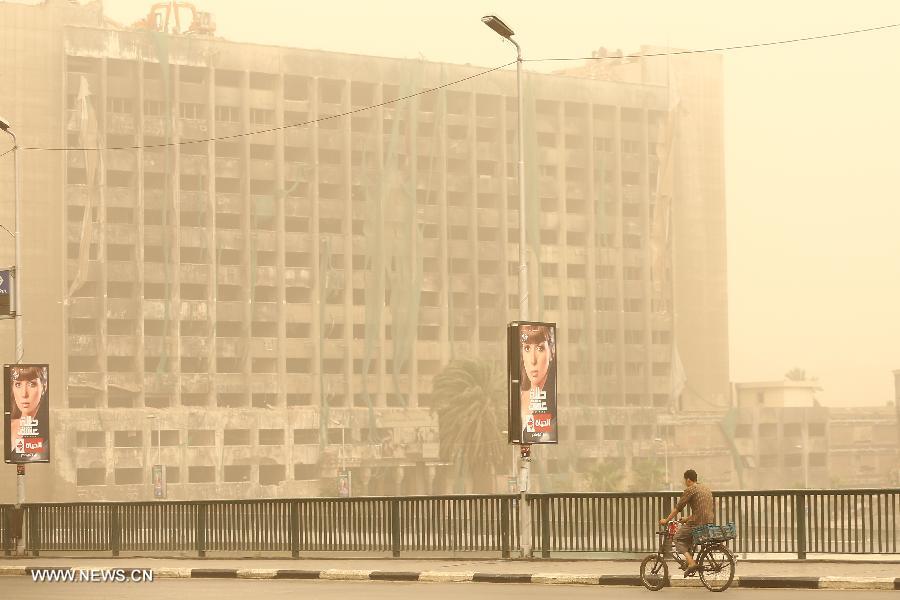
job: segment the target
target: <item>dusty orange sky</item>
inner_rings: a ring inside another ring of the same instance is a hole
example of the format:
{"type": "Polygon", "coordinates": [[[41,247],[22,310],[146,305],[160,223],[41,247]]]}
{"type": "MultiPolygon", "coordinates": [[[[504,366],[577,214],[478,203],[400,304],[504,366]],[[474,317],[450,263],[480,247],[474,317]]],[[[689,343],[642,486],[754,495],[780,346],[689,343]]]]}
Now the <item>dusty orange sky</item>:
{"type": "MultiPolygon", "coordinates": [[[[731,376],[734,381],[777,379],[795,365],[820,378],[823,402],[832,405],[882,405],[893,398],[892,369],[900,368],[900,206],[898,195],[900,120],[900,27],[885,31],[817,41],[725,53],[726,159],[731,376]]],[[[752,3],[633,1],[616,3],[584,2],[460,1],[441,3],[401,0],[382,2],[332,0],[320,3],[267,0],[248,2],[197,0],[198,7],[215,13],[219,35],[233,40],[491,66],[514,59],[511,49],[479,22],[482,15],[496,13],[515,29],[527,58],[585,56],[599,46],[632,50],[644,44],[705,48],[802,37],[900,22],[900,3],[885,1],[842,3],[758,1],[752,3]]],[[[146,13],[150,0],[105,0],[107,15],[128,25],[146,13]]],[[[528,69],[550,71],[563,63],[529,63],[528,69]]]]}

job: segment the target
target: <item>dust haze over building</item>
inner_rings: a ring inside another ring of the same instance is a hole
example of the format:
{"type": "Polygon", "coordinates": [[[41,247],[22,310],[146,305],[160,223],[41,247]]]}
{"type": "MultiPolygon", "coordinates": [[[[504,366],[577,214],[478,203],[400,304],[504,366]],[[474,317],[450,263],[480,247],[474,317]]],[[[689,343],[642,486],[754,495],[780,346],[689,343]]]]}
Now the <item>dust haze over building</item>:
{"type": "MultiPolygon", "coordinates": [[[[433,377],[453,358],[503,359],[505,324],[517,317],[516,86],[513,72],[497,71],[397,102],[391,100],[477,75],[486,68],[230,42],[209,34],[213,21],[197,20],[194,32],[170,35],[106,20],[99,5],[53,0],[32,6],[0,3],[1,69],[14,84],[0,88],[0,111],[16,123],[23,145],[74,149],[23,154],[26,359],[48,361],[55,378],[54,463],[29,469],[29,500],[146,499],[157,451],[167,468],[169,498],[333,495],[339,469],[352,471],[354,495],[455,492],[461,477],[440,445],[440,424],[431,391],[433,377]]],[[[725,240],[721,55],[707,54],[658,59],[610,59],[526,79],[526,154],[531,316],[559,323],[560,446],[536,451],[535,491],[586,489],[601,464],[646,486],[663,486],[661,438],[680,453],[670,481],[689,463],[719,488],[741,485],[742,456],[721,429],[732,402],[729,380],[725,240]]],[[[464,491],[506,491],[507,468],[499,464],[495,478],[464,482],[464,491]]],[[[6,191],[12,178],[4,168],[0,180],[6,191]]],[[[10,222],[11,207],[3,203],[2,222],[10,222]]]]}

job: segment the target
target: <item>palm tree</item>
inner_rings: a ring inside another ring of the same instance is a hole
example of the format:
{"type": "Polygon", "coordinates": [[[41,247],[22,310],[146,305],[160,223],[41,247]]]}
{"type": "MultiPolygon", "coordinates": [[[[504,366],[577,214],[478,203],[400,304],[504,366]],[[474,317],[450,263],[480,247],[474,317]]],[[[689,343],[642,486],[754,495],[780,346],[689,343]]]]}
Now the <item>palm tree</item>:
{"type": "Polygon", "coordinates": [[[464,487],[465,491],[493,491],[493,478],[504,463],[507,453],[503,430],[507,429],[506,408],[506,384],[503,371],[494,362],[467,359],[453,361],[433,378],[433,396],[439,419],[440,447],[442,459],[452,463],[451,470],[454,474],[455,488],[464,487]]]}
{"type": "Polygon", "coordinates": [[[624,487],[624,478],[625,474],[621,464],[615,461],[601,459],[595,468],[585,476],[591,491],[598,492],[613,492],[622,491],[624,487]]]}
{"type": "Polygon", "coordinates": [[[633,464],[631,475],[630,491],[640,492],[647,491],[656,491],[665,487],[665,472],[663,466],[656,461],[641,461],[633,464]]]}

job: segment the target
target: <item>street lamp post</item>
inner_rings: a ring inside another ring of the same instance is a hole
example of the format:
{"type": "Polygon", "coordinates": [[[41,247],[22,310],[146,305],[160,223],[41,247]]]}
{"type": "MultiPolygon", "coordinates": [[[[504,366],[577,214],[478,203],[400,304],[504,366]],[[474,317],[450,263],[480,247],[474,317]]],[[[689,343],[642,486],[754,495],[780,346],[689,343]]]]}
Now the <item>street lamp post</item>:
{"type": "Polygon", "coordinates": [[[330,424],[337,425],[341,427],[342,440],[341,444],[339,460],[340,476],[342,477],[346,476],[348,485],[347,492],[348,496],[352,495],[351,490],[352,484],[350,474],[346,471],[345,464],[345,436],[346,428],[343,422],[331,419],[329,421],[330,424]]]}
{"type": "Polygon", "coordinates": [[[808,462],[808,458],[809,456],[807,446],[804,444],[798,444],[794,446],[796,450],[797,449],[802,451],[802,465],[803,473],[804,489],[809,489],[809,480],[808,473],[809,469],[808,462]]]}
{"type": "MultiPolygon", "coordinates": [[[[156,415],[148,415],[147,418],[153,421],[156,426],[156,442],[157,456],[156,465],[159,469],[161,479],[163,476],[162,472],[163,468],[161,464],[161,442],[160,421],[156,415]]],[[[155,486],[154,473],[154,469],[152,466],[151,471],[151,484],[155,486]]],[[[154,490],[153,495],[156,496],[155,489],[154,490]]],[[[151,448],[152,450],[152,443],[151,448]]]]}
{"type": "MultiPolygon", "coordinates": [[[[20,224],[21,220],[20,199],[20,184],[18,162],[18,147],[16,134],[11,128],[11,122],[0,116],[0,129],[12,138],[13,146],[14,192],[15,217],[14,232],[14,276],[15,280],[14,287],[14,302],[13,306],[15,333],[15,364],[21,363],[24,353],[24,341],[23,322],[21,314],[21,247],[20,224]]],[[[20,508],[25,501],[25,464],[17,465],[16,507],[20,508]]]]}
{"type": "Polygon", "coordinates": [[[12,138],[13,145],[14,193],[15,215],[14,253],[15,271],[14,307],[15,339],[15,363],[21,363],[24,353],[24,340],[23,323],[21,315],[21,246],[20,225],[21,221],[20,198],[20,184],[18,164],[18,149],[16,133],[11,129],[11,122],[0,116],[0,129],[12,138]]]}
{"type": "MultiPolygon", "coordinates": [[[[523,59],[521,47],[512,37],[514,34],[513,30],[495,15],[489,15],[482,18],[482,22],[499,35],[513,44],[517,50],[516,73],[518,113],[518,174],[519,214],[519,272],[518,276],[519,298],[519,316],[521,321],[528,321],[528,288],[526,242],[526,214],[524,152],[524,103],[522,87],[522,67],[523,59]]],[[[520,472],[521,476],[520,526],[521,536],[521,545],[524,556],[530,557],[532,552],[530,519],[526,499],[526,493],[529,486],[531,458],[528,445],[522,445],[520,472]]]]}

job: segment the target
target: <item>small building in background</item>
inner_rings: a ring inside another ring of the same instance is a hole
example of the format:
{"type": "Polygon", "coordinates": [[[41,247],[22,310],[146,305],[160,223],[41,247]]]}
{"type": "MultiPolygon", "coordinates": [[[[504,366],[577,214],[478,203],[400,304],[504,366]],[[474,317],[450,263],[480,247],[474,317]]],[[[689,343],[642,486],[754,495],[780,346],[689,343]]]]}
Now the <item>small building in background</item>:
{"type": "Polygon", "coordinates": [[[820,406],[815,394],[822,389],[817,381],[785,381],[735,383],[734,388],[734,421],[733,438],[736,458],[742,473],[742,487],[750,489],[878,487],[897,484],[898,447],[897,414],[891,406],[831,407],[820,406]]]}

